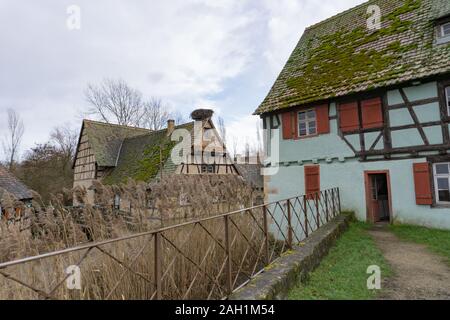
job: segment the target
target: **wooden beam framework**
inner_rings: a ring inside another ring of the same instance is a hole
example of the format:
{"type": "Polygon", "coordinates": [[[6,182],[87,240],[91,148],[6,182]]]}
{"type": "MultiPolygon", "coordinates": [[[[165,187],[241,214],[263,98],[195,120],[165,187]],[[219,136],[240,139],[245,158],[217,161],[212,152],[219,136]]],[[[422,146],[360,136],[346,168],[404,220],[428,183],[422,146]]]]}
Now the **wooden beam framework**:
{"type": "MultiPolygon", "coordinates": [[[[361,161],[379,161],[399,158],[392,156],[405,154],[405,156],[400,158],[411,158],[423,157],[425,152],[436,152],[436,154],[447,155],[450,148],[450,133],[449,131],[450,117],[446,108],[444,90],[445,86],[450,85],[450,81],[439,84],[439,98],[429,98],[410,102],[403,88],[398,89],[403,100],[403,103],[392,105],[388,105],[387,96],[387,91],[383,94],[382,98],[383,124],[383,128],[374,128],[364,129],[362,126],[362,114],[361,103],[358,101],[358,115],[360,123],[360,128],[343,133],[339,128],[339,135],[342,139],[361,161]],[[424,144],[405,147],[392,147],[392,132],[409,129],[417,129],[424,144]],[[429,121],[421,123],[413,107],[429,104],[439,102],[441,118],[439,121],[429,121]],[[390,126],[390,117],[389,110],[406,109],[413,120],[413,124],[404,125],[390,126]],[[424,128],[438,126],[442,127],[443,143],[434,145],[430,143],[424,128]],[[379,132],[376,138],[369,147],[366,140],[365,134],[379,132]],[[349,141],[348,136],[359,135],[359,150],[349,141]],[[376,150],[375,149],[381,140],[383,138],[384,148],[376,150]],[[367,157],[384,156],[381,160],[367,157]]],[[[337,108],[337,115],[332,118],[337,120],[338,126],[340,122],[340,116],[339,108],[337,108]]]]}

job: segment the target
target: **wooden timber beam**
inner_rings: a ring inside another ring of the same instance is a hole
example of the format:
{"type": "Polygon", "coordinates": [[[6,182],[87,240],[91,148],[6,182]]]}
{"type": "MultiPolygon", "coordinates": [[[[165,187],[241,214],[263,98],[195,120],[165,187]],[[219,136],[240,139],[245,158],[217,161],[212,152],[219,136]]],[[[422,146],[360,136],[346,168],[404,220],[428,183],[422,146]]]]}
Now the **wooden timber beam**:
{"type": "Polygon", "coordinates": [[[415,112],[411,103],[405,93],[402,87],[400,90],[399,88],[400,93],[415,124],[423,140],[425,145],[429,146],[430,144],[418,118],[415,112]]]}

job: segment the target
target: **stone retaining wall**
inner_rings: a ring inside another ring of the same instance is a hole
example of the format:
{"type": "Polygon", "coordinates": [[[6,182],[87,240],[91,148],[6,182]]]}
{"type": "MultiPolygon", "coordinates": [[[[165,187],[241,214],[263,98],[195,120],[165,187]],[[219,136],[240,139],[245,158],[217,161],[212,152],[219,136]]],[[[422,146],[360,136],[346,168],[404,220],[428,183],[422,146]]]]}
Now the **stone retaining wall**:
{"type": "Polygon", "coordinates": [[[348,215],[340,215],[326,225],[315,232],[299,246],[295,247],[293,251],[279,259],[266,268],[266,271],[254,279],[246,286],[231,296],[229,300],[278,300],[285,299],[290,290],[307,279],[308,273],[314,270],[328,253],[330,249],[343,232],[347,230],[351,217],[348,215]]]}

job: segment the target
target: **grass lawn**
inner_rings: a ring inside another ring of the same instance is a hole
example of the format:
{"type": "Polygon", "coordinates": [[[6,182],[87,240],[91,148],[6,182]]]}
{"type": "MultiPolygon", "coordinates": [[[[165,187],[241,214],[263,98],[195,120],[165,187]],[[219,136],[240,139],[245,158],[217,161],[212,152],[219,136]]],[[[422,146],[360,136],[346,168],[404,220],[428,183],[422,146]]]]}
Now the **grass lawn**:
{"type": "Polygon", "coordinates": [[[423,227],[414,226],[406,225],[390,225],[390,230],[400,238],[404,240],[426,245],[429,249],[437,254],[444,256],[446,259],[448,264],[450,264],[450,231],[431,229],[423,227]]]}
{"type": "Polygon", "coordinates": [[[350,229],[338,240],[335,246],[331,249],[329,254],[315,271],[311,273],[309,281],[305,284],[291,291],[289,295],[289,300],[364,300],[376,298],[379,291],[367,290],[367,280],[369,276],[366,272],[368,267],[372,265],[377,265],[381,267],[383,278],[391,275],[392,273],[384,258],[372,239],[366,232],[370,225],[358,222],[350,224],[350,229]]]}

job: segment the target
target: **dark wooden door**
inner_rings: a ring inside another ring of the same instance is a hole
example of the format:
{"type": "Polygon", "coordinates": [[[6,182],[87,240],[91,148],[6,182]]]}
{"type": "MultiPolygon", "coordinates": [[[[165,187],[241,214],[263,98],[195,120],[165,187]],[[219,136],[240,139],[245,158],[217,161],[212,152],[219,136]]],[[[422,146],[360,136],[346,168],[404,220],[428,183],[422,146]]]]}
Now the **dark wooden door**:
{"type": "Polygon", "coordinates": [[[369,176],[370,180],[370,195],[369,212],[372,222],[378,222],[380,219],[380,206],[378,194],[378,182],[377,175],[371,175],[369,176]]]}
{"type": "Polygon", "coordinates": [[[374,223],[381,221],[390,221],[390,196],[389,191],[388,180],[387,174],[369,174],[368,177],[368,211],[369,220],[374,223]]]}

